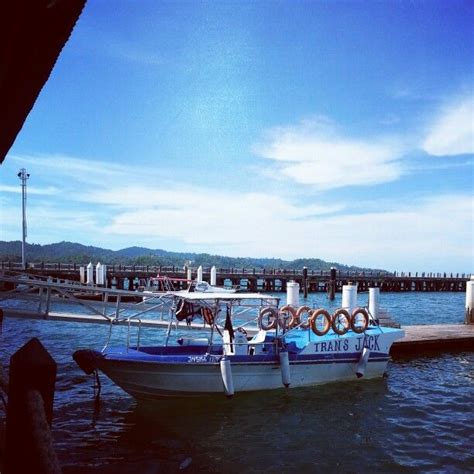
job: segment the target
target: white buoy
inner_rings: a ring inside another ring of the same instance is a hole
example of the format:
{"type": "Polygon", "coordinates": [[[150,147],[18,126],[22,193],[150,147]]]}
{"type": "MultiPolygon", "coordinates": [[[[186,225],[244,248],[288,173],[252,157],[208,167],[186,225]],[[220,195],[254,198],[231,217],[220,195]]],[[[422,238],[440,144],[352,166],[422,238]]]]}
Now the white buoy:
{"type": "Polygon", "coordinates": [[[342,307],[350,312],[352,312],[357,306],[357,285],[343,285],[342,292],[342,307]]]}
{"type": "Polygon", "coordinates": [[[192,278],[192,269],[188,267],[187,270],[187,280],[191,280],[192,278]]]}
{"type": "Polygon", "coordinates": [[[94,272],[92,263],[91,262],[87,265],[86,272],[86,284],[91,285],[94,283],[94,276],[93,274],[94,272]]]}
{"type": "Polygon", "coordinates": [[[103,279],[102,266],[100,262],[98,262],[96,266],[96,284],[99,285],[103,285],[103,279]]]}
{"type": "Polygon", "coordinates": [[[203,281],[203,270],[202,266],[199,266],[197,270],[197,275],[196,280],[198,283],[203,281]]]}
{"type": "Polygon", "coordinates": [[[369,288],[369,303],[368,308],[371,315],[374,320],[378,320],[379,304],[380,288],[369,288]]]}
{"type": "Polygon", "coordinates": [[[287,388],[288,388],[291,382],[290,368],[289,359],[289,355],[288,351],[284,350],[286,351],[281,351],[279,355],[280,357],[280,364],[282,380],[283,385],[287,388]]]}
{"type": "Polygon", "coordinates": [[[286,304],[294,307],[298,307],[299,305],[299,283],[298,283],[294,281],[289,281],[287,284],[287,299],[286,304]]]}
{"type": "Polygon", "coordinates": [[[359,378],[363,377],[365,373],[365,369],[366,369],[370,353],[370,352],[369,348],[365,347],[364,347],[356,369],[356,376],[359,378]]]}
{"type": "Polygon", "coordinates": [[[210,283],[212,286],[216,286],[217,282],[217,271],[215,266],[212,266],[210,274],[210,283]]]}
{"type": "Polygon", "coordinates": [[[86,280],[85,277],[85,268],[86,267],[82,266],[79,268],[80,278],[80,283],[83,284],[84,284],[86,280]]]}
{"type": "Polygon", "coordinates": [[[466,282],[466,303],[465,308],[466,306],[465,317],[465,324],[474,324],[474,276],[471,276],[470,280],[466,282]]]}
{"type": "Polygon", "coordinates": [[[227,397],[230,398],[234,395],[234,389],[232,373],[231,364],[230,359],[226,357],[223,357],[220,362],[221,375],[223,380],[224,390],[227,397]]]}

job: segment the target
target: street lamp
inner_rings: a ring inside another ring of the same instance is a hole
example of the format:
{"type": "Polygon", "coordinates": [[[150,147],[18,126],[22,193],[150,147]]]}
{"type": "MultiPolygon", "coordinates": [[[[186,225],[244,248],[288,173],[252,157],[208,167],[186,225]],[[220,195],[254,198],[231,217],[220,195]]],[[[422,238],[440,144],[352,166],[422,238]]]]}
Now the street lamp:
{"type": "Polygon", "coordinates": [[[27,197],[26,182],[30,175],[26,171],[26,169],[22,168],[17,175],[20,179],[22,183],[22,243],[22,267],[24,271],[26,269],[25,250],[25,243],[27,234],[26,213],[26,201],[27,197]]]}

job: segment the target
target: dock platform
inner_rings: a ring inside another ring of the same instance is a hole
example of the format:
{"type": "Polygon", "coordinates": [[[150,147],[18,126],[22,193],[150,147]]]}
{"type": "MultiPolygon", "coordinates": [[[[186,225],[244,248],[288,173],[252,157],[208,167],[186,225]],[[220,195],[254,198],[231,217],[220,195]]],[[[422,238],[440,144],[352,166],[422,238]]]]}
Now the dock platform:
{"type": "Polygon", "coordinates": [[[474,351],[474,325],[458,324],[439,324],[437,325],[421,325],[405,326],[401,328],[406,332],[404,338],[396,342],[392,345],[390,353],[393,359],[397,359],[423,355],[438,354],[446,352],[474,351]]]}

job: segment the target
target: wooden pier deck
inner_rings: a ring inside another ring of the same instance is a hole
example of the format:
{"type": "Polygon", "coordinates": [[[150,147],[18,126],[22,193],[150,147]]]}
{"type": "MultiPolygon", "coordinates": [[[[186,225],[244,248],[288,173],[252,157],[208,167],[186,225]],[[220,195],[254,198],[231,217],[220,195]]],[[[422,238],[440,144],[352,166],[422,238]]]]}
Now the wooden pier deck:
{"type": "Polygon", "coordinates": [[[405,332],[404,338],[395,342],[392,346],[390,354],[395,359],[424,355],[437,354],[447,352],[474,351],[474,325],[456,324],[440,324],[438,325],[415,325],[401,327],[405,332]]]}

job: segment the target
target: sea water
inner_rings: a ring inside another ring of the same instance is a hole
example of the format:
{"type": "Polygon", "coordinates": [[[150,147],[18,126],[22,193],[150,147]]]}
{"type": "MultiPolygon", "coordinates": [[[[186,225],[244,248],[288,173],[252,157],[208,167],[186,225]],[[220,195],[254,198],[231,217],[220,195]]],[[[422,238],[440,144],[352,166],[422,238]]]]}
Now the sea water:
{"type": "MultiPolygon", "coordinates": [[[[32,337],[38,337],[58,363],[53,426],[56,449],[65,473],[91,472],[96,473],[130,472],[137,473],[181,472],[240,473],[289,472],[371,472],[474,472],[474,354],[465,352],[389,362],[386,378],[329,384],[324,386],[257,393],[237,393],[232,400],[217,396],[207,399],[138,403],[103,376],[100,403],[94,403],[93,377],[84,375],[70,357],[76,349],[86,347],[100,348],[106,340],[108,328],[104,325],[14,319],[6,318],[0,341],[0,361],[7,367],[10,356],[32,337]]],[[[464,293],[381,293],[380,306],[402,325],[423,324],[462,323],[464,318],[464,293]]],[[[307,301],[300,299],[300,303],[332,309],[340,306],[340,294],[332,303],[322,294],[311,294],[307,301]]],[[[145,330],[146,343],[161,342],[163,330],[145,330]]],[[[115,328],[114,340],[123,341],[125,328],[115,328]]],[[[367,294],[359,296],[359,304],[367,305],[367,294]]]]}

